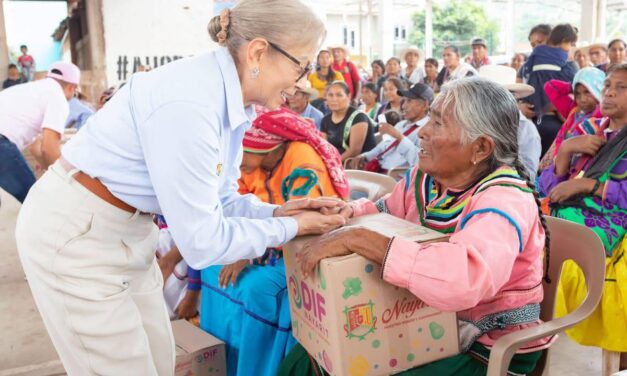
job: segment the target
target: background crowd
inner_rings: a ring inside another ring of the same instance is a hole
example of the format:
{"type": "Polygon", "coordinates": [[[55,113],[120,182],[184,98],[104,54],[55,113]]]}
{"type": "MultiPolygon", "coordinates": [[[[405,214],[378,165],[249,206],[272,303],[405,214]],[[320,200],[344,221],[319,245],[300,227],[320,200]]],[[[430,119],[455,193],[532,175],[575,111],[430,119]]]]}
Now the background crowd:
{"type": "MultiPolygon", "coordinates": [[[[472,55],[464,58],[456,46],[446,46],[440,59],[426,58],[420,49],[412,47],[384,60],[373,60],[367,77],[360,73],[363,69],[351,61],[348,47],[334,46],[319,51],[312,70],[280,109],[256,108],[257,118],[245,136],[239,193],[256,195],[262,201],[280,205],[293,198],[330,196],[349,200],[349,190],[343,168],[358,169],[408,179],[405,173],[420,164],[421,138],[419,131],[432,119],[431,106],[445,85],[466,77],[481,76],[510,91],[518,103],[517,154],[533,189],[536,182],[544,213],[572,220],[592,228],[604,243],[609,269],[626,262],[622,255],[627,216],[627,131],[627,44],[621,39],[589,44],[578,40],[577,29],[570,24],[540,25],[531,28],[528,38],[533,51],[529,55],[516,53],[508,65],[495,65],[488,56],[487,42],[478,36],[471,41],[472,55]]],[[[200,305],[200,326],[227,342],[229,374],[251,374],[263,367],[276,369],[295,342],[289,333],[289,313],[281,249],[271,248],[261,258],[198,270],[188,267],[169,234],[166,218],[159,217],[160,241],[157,252],[165,283],[166,300],[171,318],[197,318],[200,305]],[[264,319],[258,320],[245,312],[252,312],[264,319]],[[245,311],[238,302],[247,301],[245,311]]],[[[627,353],[624,341],[619,340],[627,331],[613,330],[626,315],[615,308],[626,302],[627,296],[619,296],[620,302],[611,299],[599,306],[598,313],[569,333],[579,343],[627,353]]],[[[62,83],[64,103],[55,102],[54,106],[66,106],[60,128],[81,128],[90,116],[105,105],[119,88],[108,88],[93,107],[76,90],[80,75],[77,68],[59,64],[47,76],[62,83]]],[[[24,45],[17,65],[11,64],[0,97],[0,124],[4,112],[15,111],[8,103],[19,95],[45,111],[51,104],[28,93],[41,89],[32,82],[36,64],[24,45]]],[[[564,314],[577,307],[582,293],[581,274],[573,264],[565,267],[558,314],[564,314]]],[[[21,166],[6,167],[23,178],[12,181],[0,176],[0,186],[22,201],[35,179],[21,166]]],[[[0,125],[0,136],[23,151],[29,143],[12,139],[13,133],[0,125]]],[[[41,144],[46,144],[44,134],[34,152],[47,168],[51,160],[41,153],[41,144]]],[[[627,283],[616,279],[607,283],[627,283]]]]}

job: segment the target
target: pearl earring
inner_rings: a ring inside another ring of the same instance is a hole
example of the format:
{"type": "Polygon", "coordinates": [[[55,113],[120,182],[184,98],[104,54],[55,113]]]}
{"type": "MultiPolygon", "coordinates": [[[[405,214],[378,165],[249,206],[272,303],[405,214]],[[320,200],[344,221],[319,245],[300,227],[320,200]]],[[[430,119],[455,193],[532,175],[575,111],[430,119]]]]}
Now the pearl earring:
{"type": "Polygon", "coordinates": [[[260,71],[258,67],[254,67],[251,72],[251,76],[253,79],[257,79],[259,77],[260,71]]]}

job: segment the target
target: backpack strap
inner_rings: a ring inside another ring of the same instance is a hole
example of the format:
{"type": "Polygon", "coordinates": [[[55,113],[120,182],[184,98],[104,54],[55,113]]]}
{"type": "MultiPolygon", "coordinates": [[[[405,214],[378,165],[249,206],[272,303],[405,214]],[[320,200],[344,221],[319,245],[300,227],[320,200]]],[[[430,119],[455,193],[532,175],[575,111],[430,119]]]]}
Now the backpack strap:
{"type": "Polygon", "coordinates": [[[348,142],[348,139],[350,135],[350,131],[354,121],[357,115],[362,113],[361,111],[355,110],[350,116],[347,120],[347,121],[344,128],[342,146],[346,151],[349,147],[348,142]]]}

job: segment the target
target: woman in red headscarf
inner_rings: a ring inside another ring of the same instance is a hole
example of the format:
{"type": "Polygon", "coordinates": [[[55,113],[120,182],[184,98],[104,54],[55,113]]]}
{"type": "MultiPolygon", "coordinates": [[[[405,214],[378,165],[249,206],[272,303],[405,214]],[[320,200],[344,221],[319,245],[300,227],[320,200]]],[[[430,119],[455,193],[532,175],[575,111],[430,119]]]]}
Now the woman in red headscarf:
{"type": "MultiPolygon", "coordinates": [[[[200,314],[204,322],[212,322],[206,327],[209,332],[226,343],[229,374],[239,375],[258,374],[275,374],[284,356],[295,343],[292,335],[284,265],[281,250],[269,248],[263,257],[252,261],[243,260],[230,265],[209,267],[202,271],[202,285],[200,314]]],[[[348,195],[348,185],[337,149],[324,139],[313,123],[286,108],[271,111],[258,107],[258,116],[244,136],[244,156],[240,167],[239,192],[243,194],[253,194],[265,202],[279,204],[294,198],[329,196],[346,199],[348,195]]]]}
{"type": "Polygon", "coordinates": [[[343,170],[339,153],[330,143],[326,141],[312,123],[286,108],[270,111],[258,107],[258,117],[254,122],[252,128],[247,131],[244,138],[244,157],[240,168],[242,176],[239,181],[241,194],[252,193],[265,202],[279,204],[293,198],[331,196],[346,199],[348,195],[348,186],[343,170]]]}

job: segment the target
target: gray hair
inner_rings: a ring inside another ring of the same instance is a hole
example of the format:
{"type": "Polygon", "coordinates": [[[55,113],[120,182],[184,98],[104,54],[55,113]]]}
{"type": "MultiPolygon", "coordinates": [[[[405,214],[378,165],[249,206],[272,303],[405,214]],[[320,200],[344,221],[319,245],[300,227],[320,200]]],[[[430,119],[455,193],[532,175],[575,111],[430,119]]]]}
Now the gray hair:
{"type": "Polygon", "coordinates": [[[495,148],[491,162],[492,168],[502,165],[508,165],[513,166],[517,160],[518,152],[518,138],[517,133],[519,122],[519,112],[516,100],[510,92],[498,84],[480,77],[473,77],[452,81],[443,86],[440,94],[433,103],[441,102],[444,108],[452,108],[453,115],[462,128],[462,143],[470,143],[482,136],[488,136],[495,142],[495,148]]]}
{"type": "Polygon", "coordinates": [[[517,102],[513,95],[501,85],[480,77],[472,77],[453,81],[443,86],[440,95],[435,99],[434,104],[442,102],[442,108],[453,108],[453,115],[462,128],[462,142],[467,143],[471,142],[482,136],[491,137],[495,144],[495,150],[489,162],[490,172],[502,165],[512,166],[526,182],[527,186],[531,189],[537,208],[540,222],[545,232],[545,265],[544,278],[547,283],[551,282],[548,273],[550,262],[550,233],[545,219],[534,183],[530,180],[525,168],[518,157],[518,129],[520,117],[517,102]]]}
{"type": "MultiPolygon", "coordinates": [[[[318,49],[326,37],[326,30],[324,24],[316,15],[312,9],[299,0],[240,0],[230,12],[229,23],[225,45],[231,54],[235,58],[240,47],[245,43],[256,38],[263,38],[285,49],[293,47],[311,47],[318,49]]],[[[219,15],[212,18],[208,26],[208,31],[213,41],[218,42],[218,34],[221,30],[220,19],[219,15]]]]}

